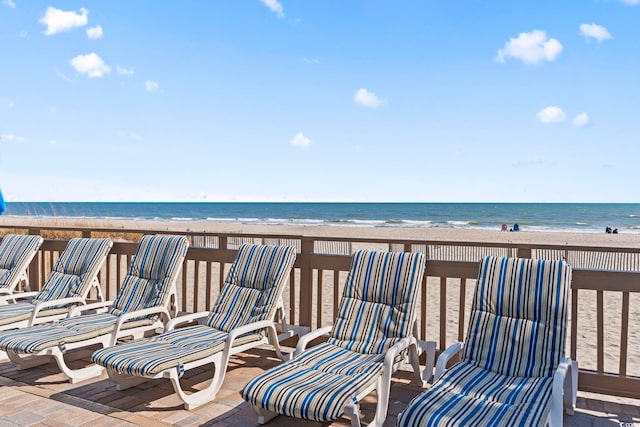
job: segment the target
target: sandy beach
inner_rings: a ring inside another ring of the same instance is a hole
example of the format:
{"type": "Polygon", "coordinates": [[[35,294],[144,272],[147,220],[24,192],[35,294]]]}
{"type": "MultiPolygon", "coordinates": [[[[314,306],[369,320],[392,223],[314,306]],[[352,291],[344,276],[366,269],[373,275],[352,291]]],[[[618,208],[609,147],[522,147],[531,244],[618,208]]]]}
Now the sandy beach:
{"type": "Polygon", "coordinates": [[[464,228],[436,228],[333,226],[267,225],[243,224],[238,222],[198,221],[152,221],[132,220],[53,218],[14,217],[5,215],[0,218],[0,225],[9,225],[37,227],[54,226],[66,227],[113,228],[148,230],[207,232],[262,234],[287,234],[324,237],[329,236],[352,238],[413,239],[443,241],[478,242],[570,245],[620,247],[638,247],[640,243],[640,233],[615,234],[595,233],[551,232],[529,231],[525,229],[519,232],[503,232],[497,229],[491,230],[464,228]]]}
{"type": "MultiPolygon", "coordinates": [[[[144,221],[90,219],[35,218],[0,216],[0,225],[43,227],[51,226],[122,229],[126,230],[211,232],[268,235],[288,235],[349,238],[355,241],[364,238],[373,238],[386,240],[403,239],[417,239],[429,241],[542,244],[632,248],[637,248],[640,243],[640,234],[573,233],[559,232],[535,232],[529,231],[511,232],[458,228],[385,228],[342,226],[282,226],[216,222],[144,221]]],[[[597,356],[594,344],[597,340],[596,297],[596,291],[580,291],[578,318],[578,357],[582,367],[595,370],[597,366],[597,356]]],[[[619,363],[622,293],[606,292],[604,296],[605,330],[605,371],[617,372],[619,363]]],[[[640,376],[640,293],[630,294],[630,303],[627,374],[640,376]]],[[[438,316],[440,304],[440,282],[438,278],[429,278],[427,285],[427,307],[418,307],[428,313],[425,339],[439,342],[440,326],[438,316]]],[[[460,281],[450,278],[447,282],[447,343],[457,341],[460,281]]],[[[329,324],[333,316],[333,274],[326,271],[323,278],[322,324],[329,324]]],[[[468,283],[466,290],[465,312],[469,312],[473,290],[472,283],[468,283]]],[[[285,306],[288,306],[289,296],[285,294],[285,306]]],[[[344,272],[340,276],[340,284],[344,279],[344,272]]],[[[567,338],[567,351],[570,340],[570,334],[567,338]]],[[[313,306],[314,317],[318,310],[313,306]]]]}

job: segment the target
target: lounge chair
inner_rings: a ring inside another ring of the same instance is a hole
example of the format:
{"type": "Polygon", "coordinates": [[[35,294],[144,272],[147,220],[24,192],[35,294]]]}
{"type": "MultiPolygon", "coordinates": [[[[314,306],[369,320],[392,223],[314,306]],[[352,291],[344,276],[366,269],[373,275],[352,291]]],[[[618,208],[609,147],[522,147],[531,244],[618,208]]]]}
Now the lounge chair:
{"type": "Polygon", "coordinates": [[[117,383],[119,391],[150,379],[168,378],[186,409],[191,409],[213,400],[223,381],[230,356],[267,343],[273,346],[278,356],[282,358],[274,322],[276,311],[281,305],[281,297],[295,259],[295,249],[285,246],[246,245],[241,246],[223,287],[211,311],[183,316],[172,320],[163,334],[150,338],[99,350],[93,354],[92,361],[105,367],[111,379],[117,383]],[[202,390],[187,395],[180,385],[180,379],[184,371],[211,363],[215,364],[210,383],[202,390]],[[196,321],[198,325],[175,329],[175,325],[196,321]]]}
{"type": "MultiPolygon", "coordinates": [[[[12,295],[20,282],[24,282],[24,290],[30,291],[28,278],[26,271],[28,266],[37,253],[43,241],[42,237],[38,235],[24,235],[6,234],[0,243],[0,296],[7,295],[12,295]]],[[[11,299],[2,299],[0,303],[5,304],[9,301],[16,302],[11,299]]]]}
{"type": "Polygon", "coordinates": [[[86,304],[86,300],[92,288],[96,289],[98,298],[102,301],[103,297],[97,275],[103,265],[112,246],[112,241],[108,239],[75,238],[70,240],[56,262],[41,291],[16,293],[1,298],[22,299],[31,299],[25,302],[17,302],[13,304],[0,305],[0,330],[16,329],[61,319],[67,316],[69,311],[75,306],[82,304],[86,304]]]}
{"type": "Polygon", "coordinates": [[[409,427],[430,426],[539,426],[549,423],[555,427],[563,424],[563,399],[568,413],[573,414],[577,385],[577,362],[564,357],[568,292],[571,274],[571,268],[562,261],[488,257],[481,261],[465,343],[455,343],[441,354],[436,365],[435,381],[429,389],[413,399],[398,418],[397,425],[409,427]],[[461,351],[461,360],[445,371],[449,359],[461,351]]]}
{"type": "Polygon", "coordinates": [[[416,376],[422,385],[431,375],[433,355],[427,357],[432,364],[421,374],[418,358],[417,325],[415,320],[417,295],[422,282],[425,266],[425,256],[419,253],[399,253],[368,251],[361,250],[354,253],[341,300],[336,321],[333,326],[321,328],[301,338],[296,349],[295,358],[260,375],[249,382],[241,392],[242,397],[255,407],[259,423],[263,424],[278,414],[322,422],[331,422],[345,413],[350,415],[352,425],[360,426],[359,401],[375,389],[377,396],[377,410],[371,426],[382,426],[386,418],[391,377],[408,355],[416,376]],[[329,341],[305,351],[306,345],[312,340],[330,332],[329,341]]]}
{"type": "Polygon", "coordinates": [[[188,241],[184,236],[159,236],[143,236],[139,244],[121,288],[115,300],[89,304],[72,309],[68,318],[49,324],[37,325],[17,330],[0,333],[0,350],[5,351],[10,359],[22,368],[37,366],[48,362],[48,356],[53,356],[59,367],[72,383],[100,375],[103,368],[94,364],[78,369],[71,369],[66,363],[64,356],[66,351],[99,344],[104,347],[115,345],[119,338],[130,336],[137,339],[163,326],[170,317],[167,307],[175,290],[175,282],[187,251],[188,241]],[[106,309],[106,312],[100,312],[79,316],[82,312],[106,309]]]}

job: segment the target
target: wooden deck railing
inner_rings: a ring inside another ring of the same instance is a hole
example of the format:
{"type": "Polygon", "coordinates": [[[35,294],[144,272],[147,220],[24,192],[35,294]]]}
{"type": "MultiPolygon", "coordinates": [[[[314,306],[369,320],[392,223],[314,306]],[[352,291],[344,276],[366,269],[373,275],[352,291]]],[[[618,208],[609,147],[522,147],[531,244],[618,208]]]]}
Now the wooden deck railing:
{"type": "MultiPolygon", "coordinates": [[[[571,306],[567,342],[567,354],[580,362],[579,386],[581,390],[631,397],[640,398],[640,301],[640,249],[600,247],[405,240],[367,239],[348,239],[337,236],[319,237],[296,235],[258,235],[211,233],[171,232],[188,236],[191,242],[178,285],[178,302],[181,312],[193,312],[209,309],[241,243],[289,244],[297,248],[298,254],[285,297],[290,323],[316,328],[331,323],[337,310],[338,301],[350,262],[349,252],[362,247],[389,250],[420,251],[426,253],[429,259],[419,301],[420,332],[423,339],[437,342],[439,349],[443,349],[453,342],[464,338],[480,258],[486,255],[565,259],[572,265],[571,306]]],[[[99,276],[107,299],[115,298],[137,243],[115,242],[107,262],[99,276]]],[[[67,241],[46,239],[30,268],[29,275],[32,288],[38,289],[67,241]]],[[[49,230],[66,231],[74,235],[89,237],[113,233],[122,233],[123,229],[98,229],[43,227],[38,229],[0,226],[0,234],[4,234],[3,228],[17,229],[24,233],[39,234],[49,230]]],[[[169,233],[157,230],[123,230],[130,234],[169,233]]]]}

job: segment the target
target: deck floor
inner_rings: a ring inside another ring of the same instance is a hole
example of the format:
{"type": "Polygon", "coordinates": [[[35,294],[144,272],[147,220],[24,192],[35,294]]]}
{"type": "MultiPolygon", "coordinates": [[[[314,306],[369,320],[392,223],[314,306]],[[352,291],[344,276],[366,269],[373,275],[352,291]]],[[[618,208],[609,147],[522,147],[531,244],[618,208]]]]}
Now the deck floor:
{"type": "MultiPolygon", "coordinates": [[[[232,358],[224,384],[215,401],[191,411],[184,410],[180,401],[174,394],[170,382],[163,380],[148,382],[126,391],[118,392],[105,374],[100,377],[75,384],[68,383],[60,373],[54,362],[36,368],[20,371],[9,361],[0,361],[0,427],[7,426],[134,426],[174,425],[183,427],[208,425],[223,426],[257,426],[257,421],[252,409],[239,395],[239,391],[250,378],[280,363],[271,350],[257,349],[232,358]]],[[[579,393],[578,408],[574,416],[565,416],[565,426],[640,426],[640,400],[627,399],[610,396],[579,393]]],[[[421,389],[412,380],[412,372],[401,370],[394,377],[386,426],[395,426],[396,416],[421,389]]],[[[197,389],[203,386],[210,372],[202,368],[188,372],[182,380],[188,386],[197,389]]],[[[275,427],[288,426],[311,426],[320,424],[281,417],[277,417],[267,425],[275,427]]],[[[375,394],[371,394],[362,404],[363,420],[365,424],[372,419],[375,408],[375,394]]],[[[344,418],[330,425],[350,425],[349,420],[344,418]]],[[[86,357],[74,363],[86,363],[86,357]]],[[[87,356],[88,352],[78,356],[87,356]]]]}

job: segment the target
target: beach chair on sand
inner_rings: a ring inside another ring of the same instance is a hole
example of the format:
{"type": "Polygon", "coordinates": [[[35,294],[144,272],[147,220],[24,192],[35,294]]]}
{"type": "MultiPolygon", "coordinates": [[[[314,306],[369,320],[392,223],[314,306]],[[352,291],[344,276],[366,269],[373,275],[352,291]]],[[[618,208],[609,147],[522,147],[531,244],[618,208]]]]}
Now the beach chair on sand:
{"type": "Polygon", "coordinates": [[[118,383],[120,391],[149,379],[168,378],[187,409],[191,409],[213,400],[224,379],[228,361],[230,356],[267,343],[273,346],[278,356],[282,358],[274,322],[277,309],[282,308],[281,297],[295,259],[295,249],[285,246],[246,245],[241,246],[223,287],[211,311],[184,316],[174,319],[167,325],[166,332],[154,337],[100,350],[93,354],[92,361],[105,367],[111,379],[118,383]],[[180,387],[180,377],[187,370],[211,363],[215,366],[211,381],[204,389],[188,394],[180,387]],[[175,329],[175,325],[197,321],[198,325],[175,329]]]}
{"type": "Polygon", "coordinates": [[[143,236],[139,244],[121,288],[115,300],[89,304],[72,309],[68,318],[53,323],[33,326],[13,331],[0,332],[0,350],[5,351],[10,359],[22,368],[27,368],[47,363],[51,355],[62,371],[73,383],[102,374],[102,367],[93,364],[79,369],[72,369],[67,365],[64,357],[66,351],[99,344],[105,347],[115,345],[119,338],[130,336],[136,338],[152,333],[170,319],[168,306],[175,289],[175,282],[187,251],[188,241],[184,236],[159,236],[143,236]],[[81,313],[92,310],[105,311],[80,316],[81,313]]]}
{"type": "MultiPolygon", "coordinates": [[[[24,235],[6,234],[0,243],[0,296],[11,295],[14,291],[20,282],[24,282],[24,290],[30,291],[26,270],[31,261],[37,253],[43,241],[42,237],[38,235],[24,235]]],[[[5,304],[9,301],[16,302],[11,299],[4,298],[0,300],[0,304],[5,304]]]]}
{"type": "Polygon", "coordinates": [[[350,415],[352,425],[360,426],[359,401],[376,389],[377,398],[376,416],[370,426],[382,426],[386,418],[391,376],[408,357],[421,386],[432,374],[435,345],[431,346],[428,365],[423,375],[420,371],[415,313],[416,303],[425,268],[425,256],[419,253],[400,253],[365,251],[356,251],[353,256],[335,324],[331,327],[321,328],[301,338],[296,349],[295,358],[260,375],[249,382],[241,392],[242,397],[254,406],[260,423],[264,423],[278,414],[322,422],[331,422],[345,413],[350,415]],[[305,351],[306,344],[319,336],[330,333],[329,341],[305,351]]]}
{"type": "Polygon", "coordinates": [[[572,270],[565,262],[524,259],[487,257],[481,261],[465,343],[455,343],[441,354],[437,362],[434,383],[429,389],[416,397],[398,417],[397,425],[408,427],[433,426],[541,426],[547,423],[553,426],[561,426],[563,421],[563,402],[569,415],[574,411],[577,387],[578,363],[564,357],[568,292],[572,270]],[[461,351],[461,360],[445,371],[448,360],[461,351]]]}
{"type": "Polygon", "coordinates": [[[103,265],[112,246],[112,241],[108,239],[75,238],[70,240],[58,259],[40,291],[16,293],[12,295],[3,297],[18,300],[29,300],[12,304],[0,305],[0,330],[5,330],[21,328],[40,323],[50,322],[64,318],[73,307],[82,304],[86,304],[86,300],[92,288],[96,289],[99,300],[103,300],[102,292],[97,277],[98,273],[103,265]]]}

